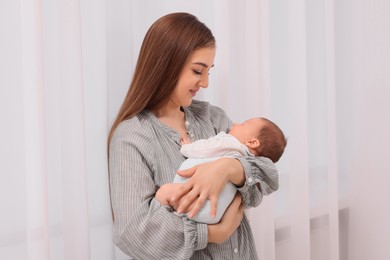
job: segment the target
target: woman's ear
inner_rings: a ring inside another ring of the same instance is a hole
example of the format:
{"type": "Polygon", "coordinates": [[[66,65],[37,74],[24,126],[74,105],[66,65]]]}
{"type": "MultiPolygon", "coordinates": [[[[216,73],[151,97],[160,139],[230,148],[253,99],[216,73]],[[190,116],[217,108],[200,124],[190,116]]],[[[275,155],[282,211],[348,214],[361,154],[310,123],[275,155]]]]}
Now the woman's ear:
{"type": "Polygon", "coordinates": [[[256,148],[260,147],[261,143],[259,139],[254,138],[250,138],[252,139],[247,140],[245,144],[247,144],[245,145],[252,149],[258,149],[256,148]]]}

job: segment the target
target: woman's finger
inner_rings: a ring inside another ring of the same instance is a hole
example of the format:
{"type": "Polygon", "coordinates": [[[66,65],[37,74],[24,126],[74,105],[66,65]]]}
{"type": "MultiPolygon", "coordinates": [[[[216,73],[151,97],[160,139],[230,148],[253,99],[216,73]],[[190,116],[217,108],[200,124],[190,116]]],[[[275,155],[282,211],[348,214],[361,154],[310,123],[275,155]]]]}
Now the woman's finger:
{"type": "Polygon", "coordinates": [[[218,198],[217,196],[213,196],[211,197],[210,198],[210,203],[211,207],[210,214],[213,219],[216,215],[217,211],[218,198]]]}
{"type": "Polygon", "coordinates": [[[183,170],[179,170],[178,169],[177,174],[183,177],[188,178],[192,177],[195,172],[196,172],[196,167],[198,166],[196,166],[183,170]]]}
{"type": "Polygon", "coordinates": [[[200,210],[203,206],[207,198],[207,197],[200,195],[202,196],[199,196],[194,206],[189,213],[189,218],[193,218],[200,210]]]}
{"type": "Polygon", "coordinates": [[[180,204],[177,210],[177,211],[179,214],[182,213],[187,212],[188,207],[198,198],[199,194],[199,193],[196,189],[192,189],[191,191],[184,195],[180,202],[180,204]]]}
{"type": "Polygon", "coordinates": [[[183,184],[181,184],[181,185],[174,193],[172,196],[170,201],[174,204],[178,202],[182,196],[183,196],[192,190],[192,186],[191,183],[187,182],[183,184]]]}

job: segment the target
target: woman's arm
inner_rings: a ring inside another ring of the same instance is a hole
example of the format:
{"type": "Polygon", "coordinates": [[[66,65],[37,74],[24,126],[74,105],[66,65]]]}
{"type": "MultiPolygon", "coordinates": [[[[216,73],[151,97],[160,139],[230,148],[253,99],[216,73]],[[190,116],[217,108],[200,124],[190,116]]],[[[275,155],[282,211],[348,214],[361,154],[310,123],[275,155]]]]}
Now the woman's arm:
{"type": "Polygon", "coordinates": [[[256,157],[248,156],[246,157],[241,157],[236,159],[240,161],[245,173],[245,181],[242,187],[239,187],[238,190],[242,195],[243,204],[245,208],[250,207],[254,207],[258,206],[261,202],[264,195],[268,195],[276,191],[279,187],[278,171],[274,163],[269,159],[265,157],[256,157]]]}
{"type": "Polygon", "coordinates": [[[148,164],[148,160],[142,150],[151,151],[148,146],[150,141],[142,133],[132,132],[128,129],[117,129],[110,146],[110,179],[111,199],[114,216],[114,232],[115,242],[124,252],[137,259],[160,259],[164,258],[175,259],[189,259],[195,251],[207,247],[208,235],[207,225],[193,222],[175,215],[170,207],[162,205],[155,199],[156,188],[153,179],[152,165],[148,164]]]}

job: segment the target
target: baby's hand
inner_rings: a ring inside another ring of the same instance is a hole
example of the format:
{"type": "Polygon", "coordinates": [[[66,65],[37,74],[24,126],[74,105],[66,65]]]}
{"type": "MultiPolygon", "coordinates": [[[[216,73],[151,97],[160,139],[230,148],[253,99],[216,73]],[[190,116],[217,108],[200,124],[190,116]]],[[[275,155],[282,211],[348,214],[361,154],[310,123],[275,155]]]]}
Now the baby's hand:
{"type": "Polygon", "coordinates": [[[185,137],[181,137],[180,140],[180,141],[182,145],[185,144],[190,144],[191,143],[190,139],[186,136],[185,137]]]}
{"type": "MultiPolygon", "coordinates": [[[[180,199],[177,203],[172,203],[171,199],[172,195],[182,184],[180,183],[169,183],[162,185],[157,191],[155,197],[158,202],[162,205],[166,205],[171,206],[175,211],[182,202],[180,199]]],[[[191,211],[194,206],[196,201],[195,202],[189,205],[188,207],[188,211],[191,211]]]]}
{"type": "Polygon", "coordinates": [[[172,196],[172,195],[178,188],[181,184],[179,183],[169,183],[162,185],[157,191],[155,197],[160,204],[163,205],[170,205],[170,200],[172,196]]]}

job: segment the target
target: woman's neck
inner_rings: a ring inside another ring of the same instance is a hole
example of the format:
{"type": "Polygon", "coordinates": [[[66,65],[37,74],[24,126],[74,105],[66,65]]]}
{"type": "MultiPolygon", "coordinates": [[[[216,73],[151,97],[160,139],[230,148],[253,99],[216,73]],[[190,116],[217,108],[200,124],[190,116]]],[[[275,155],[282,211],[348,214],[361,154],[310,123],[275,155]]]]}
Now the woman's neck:
{"type": "Polygon", "coordinates": [[[180,106],[174,105],[169,102],[167,104],[159,108],[157,108],[152,111],[158,119],[167,118],[173,120],[177,120],[183,118],[184,113],[183,112],[180,106]]]}
{"type": "Polygon", "coordinates": [[[152,110],[153,114],[163,123],[168,126],[174,129],[180,133],[180,136],[187,136],[186,132],[187,132],[185,125],[185,114],[181,108],[177,106],[173,106],[168,104],[160,108],[152,110]]]}

